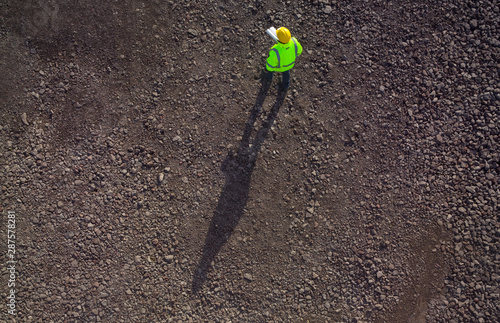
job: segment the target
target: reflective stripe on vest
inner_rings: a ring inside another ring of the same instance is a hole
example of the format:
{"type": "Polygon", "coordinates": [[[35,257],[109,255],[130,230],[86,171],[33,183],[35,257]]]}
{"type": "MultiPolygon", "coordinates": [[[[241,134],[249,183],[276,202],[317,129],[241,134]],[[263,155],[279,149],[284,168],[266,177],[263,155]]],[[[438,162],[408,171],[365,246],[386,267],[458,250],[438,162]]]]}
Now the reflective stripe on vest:
{"type": "MultiPolygon", "coordinates": [[[[295,60],[297,57],[298,51],[298,47],[296,42],[294,38],[292,38],[293,43],[294,41],[295,53],[295,60]]],[[[294,64],[295,62],[294,60],[293,62],[287,65],[283,66],[284,67],[288,67],[294,64]]]]}
{"type": "Polygon", "coordinates": [[[271,65],[268,63],[266,63],[268,67],[269,66],[271,68],[276,68],[276,67],[271,65]]]}
{"type": "Polygon", "coordinates": [[[295,59],[297,58],[298,54],[298,47],[296,42],[294,38],[292,38],[293,43],[294,41],[295,51],[295,59]]]}
{"type": "Polygon", "coordinates": [[[272,48],[272,52],[273,51],[276,53],[278,64],[276,67],[271,66],[268,64],[270,67],[275,68],[280,68],[280,57],[278,49],[274,48],[272,48]]]}

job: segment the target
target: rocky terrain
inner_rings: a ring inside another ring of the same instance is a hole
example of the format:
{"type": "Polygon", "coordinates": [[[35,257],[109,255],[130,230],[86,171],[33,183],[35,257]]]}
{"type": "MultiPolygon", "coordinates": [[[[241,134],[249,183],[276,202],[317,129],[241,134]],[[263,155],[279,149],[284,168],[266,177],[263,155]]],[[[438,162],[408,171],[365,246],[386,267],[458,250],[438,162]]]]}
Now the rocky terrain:
{"type": "Polygon", "coordinates": [[[337,1],[333,0],[265,1],[77,1],[0,1],[0,81],[1,271],[0,290],[4,299],[8,297],[7,213],[16,213],[16,316],[8,314],[7,301],[0,303],[1,322],[495,322],[500,315],[499,190],[500,157],[499,8],[498,1],[337,1]],[[286,25],[305,48],[293,71],[290,91],[278,91],[278,76],[269,84],[261,83],[261,74],[272,40],[264,32],[269,27],[286,25]]]}

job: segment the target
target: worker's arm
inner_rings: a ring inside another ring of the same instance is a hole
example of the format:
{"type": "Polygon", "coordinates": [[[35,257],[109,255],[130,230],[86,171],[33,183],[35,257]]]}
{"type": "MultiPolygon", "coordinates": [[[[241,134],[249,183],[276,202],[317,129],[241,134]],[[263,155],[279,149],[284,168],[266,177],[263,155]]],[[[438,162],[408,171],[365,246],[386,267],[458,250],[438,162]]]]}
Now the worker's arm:
{"type": "Polygon", "coordinates": [[[299,42],[295,37],[293,37],[297,45],[298,49],[297,57],[298,56],[300,56],[303,50],[303,48],[301,44],[299,42]]]}
{"type": "Polygon", "coordinates": [[[274,50],[271,50],[268,57],[266,61],[266,69],[269,71],[275,71],[278,67],[278,59],[276,54],[274,50]]]}

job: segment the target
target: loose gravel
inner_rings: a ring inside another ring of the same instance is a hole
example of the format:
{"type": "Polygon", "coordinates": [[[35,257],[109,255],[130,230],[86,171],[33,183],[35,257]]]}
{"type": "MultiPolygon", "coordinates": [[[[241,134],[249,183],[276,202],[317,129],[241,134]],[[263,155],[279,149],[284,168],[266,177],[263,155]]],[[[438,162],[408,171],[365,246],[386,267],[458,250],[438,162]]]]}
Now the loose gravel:
{"type": "MultiPolygon", "coordinates": [[[[499,5],[494,1],[279,1],[213,2],[183,0],[100,4],[82,2],[70,5],[54,1],[0,6],[1,117],[0,132],[1,214],[14,209],[17,215],[17,318],[7,315],[7,302],[0,302],[1,320],[31,322],[65,321],[148,322],[494,322],[500,316],[499,199],[500,158],[499,5]],[[292,73],[292,85],[286,96],[277,89],[277,76],[271,85],[261,85],[260,75],[271,42],[265,31],[268,27],[286,25],[305,47],[292,73]]],[[[8,269],[2,265],[0,290],[7,298],[8,269]]],[[[0,226],[1,246],[6,244],[6,220],[0,226]]],[[[1,252],[0,261],[7,264],[6,252],[1,252]]]]}

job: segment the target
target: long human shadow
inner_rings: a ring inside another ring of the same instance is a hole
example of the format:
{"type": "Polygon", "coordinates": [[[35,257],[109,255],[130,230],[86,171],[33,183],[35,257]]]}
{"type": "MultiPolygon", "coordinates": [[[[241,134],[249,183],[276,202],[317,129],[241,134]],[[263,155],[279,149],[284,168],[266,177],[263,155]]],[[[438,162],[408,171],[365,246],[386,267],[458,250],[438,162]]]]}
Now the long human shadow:
{"type": "Polygon", "coordinates": [[[220,196],[210,224],[203,249],[202,257],[194,273],[192,288],[193,293],[197,293],[206,281],[208,272],[211,268],[212,263],[223,246],[229,239],[244,212],[248,199],[251,177],[261,145],[265,140],[272,125],[286,96],[286,91],[280,90],[273,106],[261,128],[257,132],[250,146],[251,134],[254,129],[254,125],[261,111],[263,103],[270,87],[270,82],[266,81],[262,86],[253,109],[245,126],[244,132],[236,154],[229,154],[223,163],[221,168],[225,175],[225,184],[220,196]]]}

